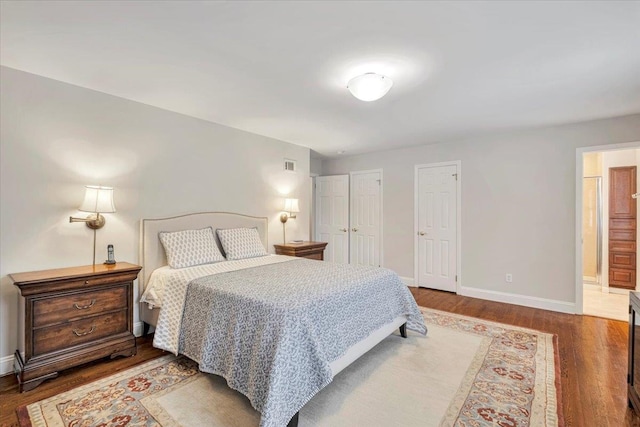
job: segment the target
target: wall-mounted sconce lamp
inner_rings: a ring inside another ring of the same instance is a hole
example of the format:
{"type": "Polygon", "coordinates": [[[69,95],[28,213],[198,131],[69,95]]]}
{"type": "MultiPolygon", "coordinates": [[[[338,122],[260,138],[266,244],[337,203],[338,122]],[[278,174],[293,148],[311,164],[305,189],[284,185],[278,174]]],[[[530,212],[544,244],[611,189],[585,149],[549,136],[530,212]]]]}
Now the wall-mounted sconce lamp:
{"type": "Polygon", "coordinates": [[[84,200],[78,210],[92,213],[85,218],[70,217],[68,222],[84,222],[86,226],[93,230],[93,264],[95,267],[96,237],[96,230],[101,228],[105,225],[106,219],[99,213],[114,213],[116,211],[113,199],[113,188],[109,187],[95,186],[86,186],[85,195],[84,200]]]}
{"type": "Polygon", "coordinates": [[[283,211],[284,210],[285,212],[281,214],[280,219],[283,225],[283,243],[287,244],[286,243],[286,235],[285,224],[289,218],[296,219],[296,215],[293,214],[300,212],[298,204],[298,199],[286,198],[283,211]]]}

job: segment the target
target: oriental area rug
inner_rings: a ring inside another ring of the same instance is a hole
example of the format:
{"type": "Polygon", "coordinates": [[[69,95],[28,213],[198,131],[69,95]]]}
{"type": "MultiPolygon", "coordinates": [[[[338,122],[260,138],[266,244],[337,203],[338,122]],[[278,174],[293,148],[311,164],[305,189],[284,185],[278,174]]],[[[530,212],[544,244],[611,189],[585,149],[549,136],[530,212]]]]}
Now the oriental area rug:
{"type": "MultiPolygon", "coordinates": [[[[554,335],[463,316],[422,308],[429,331],[426,337],[409,333],[409,338],[403,340],[398,334],[391,335],[335,377],[333,381],[301,409],[299,427],[324,426],[492,426],[509,427],[532,426],[562,426],[557,352],[554,335]]],[[[199,372],[196,364],[185,358],[170,355],[159,358],[106,378],[18,409],[21,426],[45,427],[126,426],[181,426],[242,427],[259,426],[259,415],[244,396],[228,388],[223,378],[199,372]]]]}

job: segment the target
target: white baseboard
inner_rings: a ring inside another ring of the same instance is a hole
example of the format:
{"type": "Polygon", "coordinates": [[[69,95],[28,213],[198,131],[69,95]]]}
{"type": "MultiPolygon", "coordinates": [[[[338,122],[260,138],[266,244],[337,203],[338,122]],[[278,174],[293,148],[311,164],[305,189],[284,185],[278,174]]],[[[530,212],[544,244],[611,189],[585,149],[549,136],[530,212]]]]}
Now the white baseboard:
{"type": "MultiPolygon", "coordinates": [[[[14,354],[0,358],[0,376],[2,376],[13,372],[13,368],[14,354]]],[[[135,322],[133,330],[135,336],[138,337],[142,336],[143,330],[143,322],[135,322]]]]}
{"type": "Polygon", "coordinates": [[[13,372],[13,368],[14,354],[0,358],[0,376],[4,376],[5,375],[13,372]]]}
{"type": "Polygon", "coordinates": [[[418,287],[415,285],[414,278],[400,276],[400,278],[407,286],[412,287],[418,287]]]}
{"type": "Polygon", "coordinates": [[[136,337],[138,337],[142,336],[143,332],[143,322],[139,321],[141,322],[136,322],[134,323],[133,332],[136,337]]]}
{"type": "Polygon", "coordinates": [[[609,291],[608,293],[615,294],[627,295],[629,294],[630,290],[612,287],[608,287],[609,291]]]}
{"type": "Polygon", "coordinates": [[[489,290],[461,286],[459,295],[472,297],[499,302],[507,303],[542,309],[560,312],[564,313],[575,314],[575,303],[515,294],[489,290]]]}
{"type": "Polygon", "coordinates": [[[598,291],[602,291],[603,287],[600,285],[587,283],[583,283],[583,289],[589,289],[598,291]]]}

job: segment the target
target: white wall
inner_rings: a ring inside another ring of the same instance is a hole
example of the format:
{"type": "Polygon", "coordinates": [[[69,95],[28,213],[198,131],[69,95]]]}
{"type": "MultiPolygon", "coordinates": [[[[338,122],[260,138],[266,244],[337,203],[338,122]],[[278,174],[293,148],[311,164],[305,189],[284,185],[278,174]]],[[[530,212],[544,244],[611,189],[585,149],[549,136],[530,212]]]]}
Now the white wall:
{"type": "MultiPolygon", "coordinates": [[[[626,166],[636,166],[640,168],[640,158],[637,157],[639,153],[637,149],[607,151],[601,153],[602,163],[602,206],[603,218],[602,229],[603,233],[602,246],[602,286],[604,292],[609,292],[609,247],[608,243],[609,229],[609,188],[610,184],[609,173],[609,169],[613,167],[626,166]]],[[[636,247],[640,247],[640,233],[637,233],[637,241],[636,247]]],[[[637,188],[640,188],[640,174],[637,174],[637,188]]],[[[640,261],[640,253],[637,253],[637,261],[640,261]]]]}
{"type": "Polygon", "coordinates": [[[12,354],[18,344],[18,292],[7,277],[9,273],[90,264],[92,259],[92,231],[81,223],[69,224],[69,215],[87,215],[76,210],[82,200],[85,184],[100,184],[114,187],[117,213],[105,215],[107,223],[97,234],[97,261],[106,260],[106,244],[114,244],[116,260],[138,262],[139,222],[141,218],[161,217],[197,211],[229,211],[269,217],[269,244],[282,242],[282,227],[279,218],[285,192],[300,199],[301,214],[287,223],[287,237],[307,239],[309,231],[309,149],[182,115],[15,70],[3,66],[0,70],[1,115],[0,179],[0,360],[3,373],[9,368],[12,354]],[[298,173],[284,172],[282,162],[284,158],[297,160],[298,173]]]}
{"type": "Polygon", "coordinates": [[[384,169],[384,265],[398,272],[400,276],[413,277],[414,165],[455,160],[462,161],[462,244],[461,253],[463,294],[573,312],[575,305],[575,163],[577,147],[613,143],[640,141],[640,114],[616,118],[483,136],[445,143],[324,160],[322,170],[325,175],[380,168],[384,169]],[[513,283],[505,283],[505,273],[513,273],[513,283]]]}
{"type": "Polygon", "coordinates": [[[310,172],[313,174],[321,175],[322,173],[322,159],[320,158],[316,158],[312,157],[310,160],[310,172]]]}

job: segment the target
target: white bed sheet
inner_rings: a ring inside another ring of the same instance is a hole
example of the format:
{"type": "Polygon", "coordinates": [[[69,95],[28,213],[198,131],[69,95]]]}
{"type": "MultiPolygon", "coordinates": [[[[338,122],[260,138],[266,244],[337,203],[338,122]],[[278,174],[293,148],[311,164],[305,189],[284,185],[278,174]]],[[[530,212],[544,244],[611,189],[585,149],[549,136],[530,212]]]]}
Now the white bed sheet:
{"type": "Polygon", "coordinates": [[[153,308],[162,307],[162,301],[164,294],[165,288],[181,282],[186,283],[198,278],[210,275],[228,272],[282,262],[294,261],[299,260],[299,258],[282,255],[268,255],[266,256],[213,263],[178,269],[174,269],[168,266],[161,267],[153,271],[143,294],[139,302],[148,304],[149,308],[153,308]]]}

